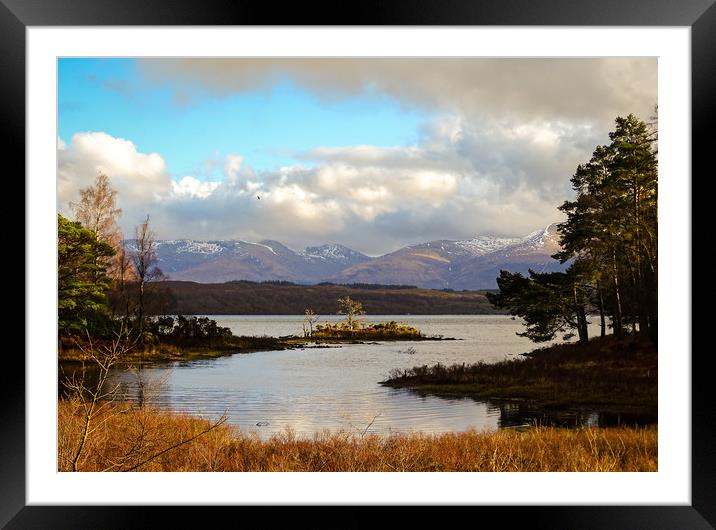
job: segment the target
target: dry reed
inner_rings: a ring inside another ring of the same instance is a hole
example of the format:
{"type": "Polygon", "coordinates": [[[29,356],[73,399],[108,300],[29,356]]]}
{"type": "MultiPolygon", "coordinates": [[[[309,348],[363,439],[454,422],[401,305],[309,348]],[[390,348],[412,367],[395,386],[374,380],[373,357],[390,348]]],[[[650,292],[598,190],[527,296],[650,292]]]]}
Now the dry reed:
{"type": "MultiPolygon", "coordinates": [[[[224,424],[207,431],[212,423],[201,418],[170,413],[150,407],[139,408],[127,403],[111,403],[102,409],[78,466],[79,471],[314,471],[486,471],[495,472],[520,471],[657,471],[657,428],[593,428],[573,429],[536,427],[525,430],[506,429],[495,432],[469,431],[436,435],[420,434],[378,435],[344,431],[325,432],[309,438],[300,437],[287,430],[266,440],[224,424]]],[[[81,404],[68,400],[60,400],[58,407],[58,467],[60,471],[69,471],[68,459],[81,435],[83,421],[81,404]]]]}

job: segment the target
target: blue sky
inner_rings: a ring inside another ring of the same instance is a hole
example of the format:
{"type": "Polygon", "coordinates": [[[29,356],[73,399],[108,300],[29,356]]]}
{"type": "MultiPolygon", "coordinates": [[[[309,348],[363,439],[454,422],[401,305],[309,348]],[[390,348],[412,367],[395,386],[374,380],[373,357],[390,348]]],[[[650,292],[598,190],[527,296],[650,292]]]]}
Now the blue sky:
{"type": "Polygon", "coordinates": [[[339,243],[374,256],[406,245],[441,239],[466,239],[482,235],[519,237],[563,219],[557,208],[572,194],[569,179],[579,163],[587,162],[595,146],[606,143],[616,117],[633,113],[646,120],[652,111],[657,97],[657,60],[652,58],[529,59],[447,58],[332,58],[99,59],[69,58],[58,60],[58,129],[57,204],[59,212],[71,217],[70,205],[101,171],[109,176],[123,214],[118,224],[126,236],[149,214],[158,238],[277,240],[297,250],[309,245],[339,243]]]}
{"type": "Polygon", "coordinates": [[[392,98],[376,93],[341,100],[327,101],[285,81],[261,90],[230,95],[209,95],[194,87],[187,87],[189,101],[178,101],[173,86],[144,80],[134,59],[89,59],[68,58],[59,60],[59,118],[59,137],[67,143],[76,132],[103,131],[115,137],[130,139],[141,152],[161,152],[173,177],[192,175],[202,178],[222,178],[221,164],[211,164],[231,153],[241,153],[246,163],[258,171],[299,163],[311,166],[310,161],[296,159],[291,154],[322,146],[372,145],[386,147],[415,145],[418,141],[420,125],[429,119],[429,113],[414,106],[409,109],[392,98]]]}

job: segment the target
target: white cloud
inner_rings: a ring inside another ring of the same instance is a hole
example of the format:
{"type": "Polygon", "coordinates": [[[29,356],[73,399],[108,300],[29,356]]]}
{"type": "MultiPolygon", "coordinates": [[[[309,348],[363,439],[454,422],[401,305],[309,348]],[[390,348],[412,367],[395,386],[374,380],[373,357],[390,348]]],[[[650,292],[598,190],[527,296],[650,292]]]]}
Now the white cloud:
{"type": "Polygon", "coordinates": [[[171,180],[164,160],[158,153],[139,153],[135,144],[128,140],[114,137],[103,132],[84,132],[75,134],[68,145],[58,145],[57,198],[59,212],[70,216],[69,202],[79,200],[79,189],[90,187],[99,173],[105,173],[110,177],[113,188],[118,191],[118,204],[124,211],[121,223],[136,223],[151,210],[151,204],[171,191],[171,180]]]}
{"type": "Polygon", "coordinates": [[[172,190],[171,197],[178,198],[192,198],[207,199],[219,186],[220,182],[202,181],[190,176],[184,176],[178,183],[174,181],[172,183],[172,190]]]}
{"type": "Polygon", "coordinates": [[[226,182],[234,184],[238,181],[239,177],[239,172],[243,163],[243,157],[239,155],[234,154],[230,154],[226,156],[224,166],[224,174],[226,182]]]}
{"type": "Polygon", "coordinates": [[[579,162],[588,157],[595,144],[586,149],[584,135],[590,136],[591,130],[559,123],[533,122],[518,127],[482,128],[472,126],[464,120],[445,118],[424,129],[420,145],[409,147],[348,146],[344,147],[319,146],[301,155],[315,163],[315,167],[291,166],[256,173],[245,164],[240,154],[230,154],[224,160],[224,181],[205,181],[190,175],[172,181],[161,155],[140,153],[132,142],[102,133],[82,133],[74,136],[69,146],[58,146],[60,193],[58,199],[62,205],[77,198],[79,189],[90,184],[98,171],[106,171],[119,195],[119,203],[126,213],[120,222],[126,234],[131,234],[136,223],[148,212],[159,238],[279,240],[294,248],[329,242],[339,242],[371,254],[387,252],[404,245],[434,239],[453,239],[485,234],[509,236],[523,235],[560,218],[556,208],[569,194],[568,177],[579,162]]]}
{"type": "Polygon", "coordinates": [[[461,120],[445,119],[425,129],[421,145],[405,148],[383,148],[375,146],[318,147],[300,155],[318,164],[314,167],[284,167],[255,174],[252,180],[241,179],[241,186],[226,182],[217,187],[208,198],[182,207],[167,205],[173,216],[171,226],[182,226],[184,218],[208,220],[205,233],[200,224],[191,223],[190,234],[177,234],[170,237],[182,237],[278,239],[295,248],[328,241],[337,241],[370,253],[386,252],[403,245],[431,239],[470,237],[480,234],[524,235],[561,217],[556,208],[569,194],[568,176],[581,158],[591,152],[572,144],[586,132],[579,128],[541,123],[513,129],[487,130],[471,127],[461,120]]]}
{"type": "Polygon", "coordinates": [[[125,200],[145,197],[147,192],[160,195],[168,190],[170,182],[165,163],[161,156],[155,153],[149,154],[140,153],[132,142],[121,138],[115,138],[102,132],[75,133],[69,146],[64,145],[58,149],[58,178],[61,185],[58,199],[64,203],[74,198],[74,192],[92,183],[98,173],[103,172],[111,176],[114,187],[122,190],[125,200]]]}

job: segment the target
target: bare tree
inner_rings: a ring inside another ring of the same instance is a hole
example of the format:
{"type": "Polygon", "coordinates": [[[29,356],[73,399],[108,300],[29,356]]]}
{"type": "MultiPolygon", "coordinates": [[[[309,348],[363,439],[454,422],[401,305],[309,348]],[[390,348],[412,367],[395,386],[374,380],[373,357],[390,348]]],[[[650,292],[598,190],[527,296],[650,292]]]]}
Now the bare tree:
{"type": "Polygon", "coordinates": [[[120,271],[125,272],[127,267],[120,267],[121,256],[119,251],[122,247],[122,234],[116,222],[122,213],[121,208],[117,207],[117,191],[112,189],[109,178],[106,174],[100,173],[95,180],[94,185],[80,190],[80,201],[76,203],[69,203],[75,215],[75,220],[94,233],[98,241],[108,244],[115,250],[115,256],[103,264],[107,268],[107,273],[111,278],[118,279],[120,271]]]}
{"type": "Polygon", "coordinates": [[[61,424],[58,441],[59,447],[60,470],[82,471],[83,463],[89,461],[100,464],[99,471],[135,471],[165,454],[186,445],[212,431],[227,421],[226,413],[197,433],[178,433],[176,437],[168,438],[154,419],[156,415],[141,404],[138,412],[131,416],[133,423],[120,432],[110,431],[111,441],[106,438],[108,430],[106,426],[131,409],[131,405],[123,407],[116,403],[119,386],[106,387],[110,372],[136,344],[137,338],[130,340],[126,329],[123,325],[109,344],[96,344],[88,334],[88,344],[81,347],[85,356],[98,371],[98,376],[91,384],[86,373],[84,361],[80,370],[67,377],[64,384],[80,416],[80,422],[75,432],[72,425],[61,424]]]}
{"type": "Polygon", "coordinates": [[[307,308],[304,313],[304,318],[303,327],[304,337],[310,337],[313,333],[313,328],[314,324],[318,321],[319,317],[311,308],[307,308]]]}
{"type": "Polygon", "coordinates": [[[347,296],[338,300],[338,314],[342,314],[346,315],[346,322],[350,330],[356,330],[360,325],[359,317],[365,314],[365,313],[360,302],[352,300],[349,296],[347,296]]]}
{"type": "Polygon", "coordinates": [[[164,275],[157,265],[158,259],[155,236],[149,225],[150,219],[148,214],[145,221],[135,228],[135,248],[132,254],[132,260],[134,264],[137,277],[138,289],[138,321],[139,331],[142,331],[143,326],[145,295],[146,284],[151,281],[161,279],[164,275]]]}
{"type": "Polygon", "coordinates": [[[133,345],[128,339],[126,329],[123,325],[109,345],[96,346],[88,332],[87,334],[88,342],[87,346],[77,344],[84,354],[98,370],[98,377],[94,384],[88,384],[84,360],[80,370],[67,377],[64,385],[67,390],[71,392],[73,399],[77,400],[83,413],[83,424],[80,437],[75,448],[70,456],[64,456],[72,471],[79,471],[80,462],[89,439],[94,430],[97,418],[102,416],[108,406],[112,403],[119,387],[118,385],[107,390],[106,385],[111,368],[116,365],[123,356],[132,349],[133,345]]]}
{"type": "Polygon", "coordinates": [[[131,257],[122,244],[117,252],[115,256],[116,270],[116,289],[118,297],[117,302],[112,304],[112,310],[115,315],[120,312],[124,312],[123,320],[126,324],[129,320],[131,312],[131,298],[127,288],[128,281],[137,280],[137,275],[132,262],[131,257]]]}

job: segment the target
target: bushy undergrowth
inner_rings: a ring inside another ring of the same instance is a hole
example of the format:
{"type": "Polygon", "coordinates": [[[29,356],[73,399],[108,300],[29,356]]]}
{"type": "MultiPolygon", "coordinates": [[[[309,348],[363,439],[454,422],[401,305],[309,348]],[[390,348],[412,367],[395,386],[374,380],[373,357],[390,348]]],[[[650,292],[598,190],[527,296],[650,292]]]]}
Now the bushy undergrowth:
{"type": "MultiPolygon", "coordinates": [[[[118,360],[118,364],[184,360],[215,357],[232,353],[282,349],[287,346],[278,338],[266,336],[234,336],[229,328],[218,326],[217,322],[206,317],[162,316],[147,319],[141,337],[137,331],[130,331],[128,340],[133,346],[118,360]]],[[[88,337],[75,336],[60,338],[61,349],[58,356],[61,361],[89,361],[86,350],[91,349],[88,337]]],[[[95,348],[109,344],[112,338],[94,337],[90,340],[95,348]]]]}
{"type": "Polygon", "coordinates": [[[146,327],[160,342],[178,345],[193,345],[212,346],[230,344],[233,334],[229,328],[218,326],[217,322],[206,317],[187,317],[180,315],[176,317],[170,316],[161,316],[148,319],[146,327]]]}
{"type": "Polygon", "coordinates": [[[464,394],[482,397],[491,397],[535,399],[549,405],[596,404],[656,408],[658,372],[656,352],[648,339],[640,337],[616,338],[593,339],[587,344],[562,344],[536,350],[523,359],[513,359],[495,363],[454,364],[447,366],[442,364],[417,366],[409,369],[392,371],[383,385],[413,388],[436,393],[464,394]]]}

